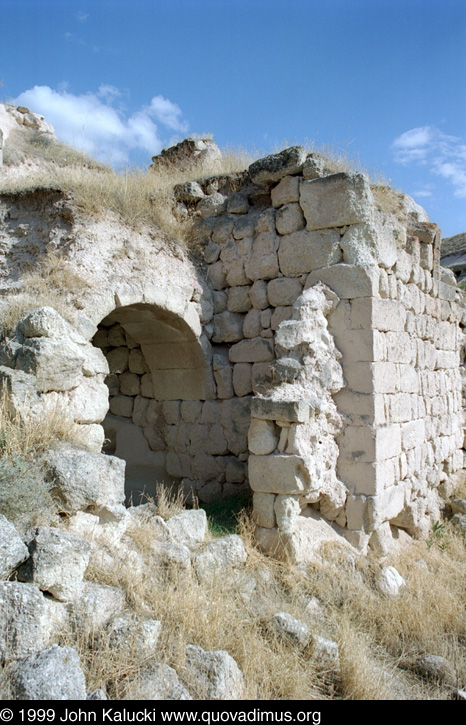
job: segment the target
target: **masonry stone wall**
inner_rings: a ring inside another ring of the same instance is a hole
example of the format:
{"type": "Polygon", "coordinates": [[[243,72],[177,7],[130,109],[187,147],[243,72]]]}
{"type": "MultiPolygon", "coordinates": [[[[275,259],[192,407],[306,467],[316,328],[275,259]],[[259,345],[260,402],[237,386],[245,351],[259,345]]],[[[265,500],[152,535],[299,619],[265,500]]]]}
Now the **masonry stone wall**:
{"type": "Polygon", "coordinates": [[[67,264],[87,277],[68,322],[48,307],[24,316],[15,331],[0,343],[0,381],[7,387],[12,408],[32,416],[56,405],[86,432],[94,451],[101,451],[105,431],[108,450],[132,464],[145,463],[164,480],[174,481],[204,501],[252,488],[257,541],[264,550],[306,561],[323,539],[345,540],[362,550],[387,555],[401,530],[424,538],[448,499],[463,468],[462,382],[464,305],[452,273],[440,267],[440,231],[408,196],[370,185],[366,175],[352,172],[334,172],[319,155],[297,146],[252,164],[247,172],[201,179],[176,187],[177,214],[194,219],[197,259],[148,234],[129,232],[118,222],[76,220],[57,192],[50,199],[52,215],[29,196],[2,199],[5,243],[2,265],[7,304],[11,279],[16,285],[17,273],[9,252],[21,241],[21,254],[46,250],[66,227],[67,264]],[[23,236],[8,220],[28,219],[23,236]]]}
{"type": "Polygon", "coordinates": [[[199,215],[199,237],[203,242],[207,276],[213,288],[215,313],[208,329],[215,359],[217,348],[229,356],[214,373],[220,388],[237,397],[253,395],[249,444],[249,482],[254,493],[258,538],[267,550],[284,543],[293,550],[302,537],[307,518],[318,513],[351,542],[364,550],[369,543],[380,554],[389,552],[397,526],[416,536],[425,536],[432,520],[436,520],[463,464],[463,421],[459,356],[462,342],[460,293],[451,274],[440,267],[440,231],[409,197],[371,187],[364,174],[328,172],[321,157],[298,147],[253,164],[234,192],[212,188],[212,180],[178,187],[179,201],[199,215]]]}

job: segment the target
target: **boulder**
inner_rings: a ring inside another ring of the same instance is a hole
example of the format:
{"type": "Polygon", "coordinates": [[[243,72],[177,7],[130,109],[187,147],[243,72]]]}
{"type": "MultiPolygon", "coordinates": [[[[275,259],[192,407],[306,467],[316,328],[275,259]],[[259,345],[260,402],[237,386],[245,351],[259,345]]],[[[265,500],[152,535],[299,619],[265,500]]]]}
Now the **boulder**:
{"type": "Polygon", "coordinates": [[[153,619],[142,619],[137,615],[132,613],[119,616],[111,620],[107,626],[106,631],[109,645],[112,651],[126,650],[130,650],[136,654],[139,660],[145,659],[153,657],[157,648],[162,626],[160,621],[153,619]]]}
{"type": "Polygon", "coordinates": [[[91,545],[84,539],[72,533],[67,533],[55,528],[42,526],[34,529],[31,533],[32,537],[28,544],[30,557],[26,563],[21,566],[18,572],[19,580],[36,584],[42,590],[48,592],[57,599],[63,601],[75,600],[81,593],[83,585],[83,577],[89,563],[91,551],[91,545]]]}
{"type": "Polygon", "coordinates": [[[53,484],[54,492],[58,497],[64,510],[71,513],[91,507],[98,509],[105,509],[123,504],[125,499],[124,484],[125,462],[121,459],[111,456],[106,456],[88,451],[74,444],[62,443],[47,451],[44,455],[44,461],[48,471],[47,475],[48,481],[53,484]]]}
{"type": "Polygon", "coordinates": [[[44,337],[27,339],[18,353],[16,360],[17,369],[35,376],[38,389],[43,392],[52,391],[67,391],[77,386],[81,380],[83,365],[86,359],[80,346],[67,338],[60,339],[44,337]]]}
{"type": "Polygon", "coordinates": [[[457,674],[453,666],[448,660],[441,656],[428,654],[424,654],[416,660],[414,667],[415,671],[428,679],[445,684],[453,688],[457,682],[457,674]]]}
{"type": "Polygon", "coordinates": [[[125,699],[132,700],[191,700],[193,699],[185,687],[181,683],[175,670],[166,664],[156,664],[154,663],[142,671],[137,679],[130,682],[126,691],[125,699]]]}
{"type": "Polygon", "coordinates": [[[24,657],[40,650],[48,646],[51,638],[56,621],[53,608],[36,585],[17,582],[9,581],[0,583],[0,661],[24,657]]]}
{"type": "Polygon", "coordinates": [[[208,543],[200,552],[195,554],[193,563],[195,571],[199,581],[204,582],[208,581],[217,575],[224,574],[228,571],[245,563],[247,559],[247,553],[241,538],[237,535],[230,535],[208,543]]]}
{"type": "Polygon", "coordinates": [[[202,139],[186,138],[181,142],[162,151],[159,155],[152,157],[153,164],[148,168],[155,171],[172,167],[184,171],[195,168],[215,164],[221,159],[221,153],[215,142],[211,139],[202,139]]]}
{"type": "Polygon", "coordinates": [[[171,537],[178,543],[189,545],[200,543],[204,540],[207,530],[207,519],[206,512],[202,509],[194,510],[185,511],[168,519],[166,523],[168,529],[171,537]]]}
{"type": "Polygon", "coordinates": [[[198,697],[207,700],[235,700],[242,699],[244,684],[243,675],[236,662],[227,652],[222,650],[214,651],[206,651],[197,646],[189,645],[186,648],[186,666],[189,673],[188,677],[194,688],[198,697]]]}
{"type": "Polygon", "coordinates": [[[383,566],[378,579],[378,587],[381,592],[387,596],[392,598],[398,596],[403,588],[406,584],[405,580],[393,566],[383,566]]]}
{"type": "Polygon", "coordinates": [[[84,629],[92,631],[98,630],[105,626],[109,620],[122,612],[126,604],[126,600],[125,593],[120,589],[106,585],[102,585],[90,582],[86,582],[81,597],[72,603],[70,608],[71,616],[76,628],[84,629]]]}
{"type": "Polygon", "coordinates": [[[191,556],[189,548],[184,544],[166,541],[153,541],[151,544],[151,551],[156,561],[158,566],[187,570],[191,569],[191,556]]]}
{"type": "Polygon", "coordinates": [[[282,177],[299,173],[307,157],[307,152],[305,148],[301,146],[294,146],[280,152],[258,160],[252,163],[249,168],[249,175],[254,183],[262,185],[270,185],[279,181],[282,177]]]}
{"type": "Polygon", "coordinates": [[[39,652],[32,654],[16,663],[11,671],[10,684],[14,700],[87,700],[84,672],[81,668],[78,653],[71,648],[54,645],[39,652]]]}
{"type": "Polygon", "coordinates": [[[270,624],[272,629],[279,637],[287,640],[296,645],[303,648],[307,646],[311,637],[311,633],[306,624],[296,619],[286,612],[278,612],[272,619],[270,624]]]}
{"type": "Polygon", "coordinates": [[[8,579],[13,571],[28,558],[29,552],[22,540],[13,524],[4,516],[0,513],[0,579],[8,579]]]}

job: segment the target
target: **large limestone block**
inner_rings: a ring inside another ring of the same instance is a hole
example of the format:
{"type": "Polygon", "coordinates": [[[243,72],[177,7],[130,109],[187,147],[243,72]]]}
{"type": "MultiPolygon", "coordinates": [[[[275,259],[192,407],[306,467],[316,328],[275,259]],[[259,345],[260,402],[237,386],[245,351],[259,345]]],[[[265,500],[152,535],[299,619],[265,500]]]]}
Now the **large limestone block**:
{"type": "Polygon", "coordinates": [[[230,535],[208,543],[202,550],[194,555],[193,565],[197,576],[200,582],[208,582],[218,576],[224,576],[232,569],[245,563],[247,559],[247,553],[241,538],[237,535],[230,535]]]}
{"type": "Polygon", "coordinates": [[[305,564],[311,562],[321,562],[320,552],[323,544],[330,542],[340,545],[343,549],[356,554],[355,549],[350,545],[346,541],[329,522],[322,518],[318,513],[307,507],[305,511],[306,515],[299,516],[295,530],[289,534],[282,532],[277,529],[267,529],[256,526],[255,533],[255,538],[261,550],[280,559],[290,560],[298,564],[305,564]]]}
{"type": "Polygon", "coordinates": [[[48,479],[53,485],[56,493],[64,509],[70,513],[86,509],[90,506],[100,509],[110,508],[123,504],[125,497],[124,487],[125,477],[125,462],[118,458],[101,454],[92,453],[72,444],[61,444],[49,450],[44,455],[44,461],[48,469],[48,479]]]}
{"type": "Polygon", "coordinates": [[[67,391],[77,386],[80,381],[85,358],[80,346],[66,338],[61,340],[53,338],[42,337],[28,339],[19,351],[17,358],[17,369],[32,374],[36,377],[37,386],[40,391],[67,391]]]}
{"type": "Polygon", "coordinates": [[[263,279],[272,279],[278,276],[279,272],[279,268],[277,254],[280,238],[275,233],[266,231],[258,234],[257,235],[252,246],[251,252],[245,262],[244,268],[248,279],[252,281],[263,279]]]}
{"type": "Polygon", "coordinates": [[[274,494],[262,493],[253,493],[253,517],[256,524],[259,527],[268,529],[272,529],[277,526],[274,508],[274,504],[276,496],[274,494]]]}
{"type": "Polygon", "coordinates": [[[21,319],[17,327],[18,331],[27,338],[45,337],[62,339],[71,337],[76,335],[76,333],[68,322],[52,307],[45,306],[34,310],[21,319]]]}
{"type": "Polygon", "coordinates": [[[299,172],[307,158],[307,152],[305,148],[301,146],[294,146],[280,152],[258,160],[252,163],[249,168],[249,174],[253,182],[257,184],[269,185],[279,181],[285,176],[290,176],[299,172]]]}
{"type": "Polygon", "coordinates": [[[288,455],[275,454],[262,456],[250,455],[248,465],[250,486],[254,492],[284,494],[298,494],[303,493],[310,487],[310,480],[309,463],[304,457],[296,455],[288,455]]]}
{"type": "Polygon", "coordinates": [[[100,379],[95,377],[93,378],[84,378],[80,385],[73,389],[69,394],[69,399],[70,403],[69,410],[74,420],[79,423],[86,424],[100,423],[105,417],[109,408],[108,386],[100,379]]]}
{"type": "Polygon", "coordinates": [[[322,282],[337,294],[342,299],[364,298],[373,297],[378,294],[379,282],[379,275],[378,270],[375,266],[371,267],[364,267],[344,263],[340,263],[324,268],[315,270],[310,273],[305,284],[305,289],[312,287],[318,282],[322,282]]]}
{"type": "Polygon", "coordinates": [[[130,681],[126,690],[125,699],[132,700],[142,700],[146,701],[157,700],[171,701],[180,700],[191,700],[193,699],[185,687],[181,683],[175,670],[167,665],[152,663],[142,670],[142,671],[136,679],[130,681]]]}
{"type": "Polygon", "coordinates": [[[276,400],[269,398],[254,397],[252,401],[251,413],[252,417],[267,420],[278,420],[288,422],[307,422],[309,418],[309,402],[305,400],[288,401],[284,400],[276,400]]]}
{"type": "Polygon", "coordinates": [[[299,188],[300,178],[297,176],[285,176],[280,181],[271,191],[271,195],[272,205],[276,208],[291,203],[299,201],[299,188]]]}
{"type": "Polygon", "coordinates": [[[258,418],[252,418],[248,434],[248,445],[251,452],[256,455],[266,455],[271,453],[276,449],[278,442],[278,437],[275,430],[275,425],[273,420],[262,420],[258,418]]]}
{"type": "Polygon", "coordinates": [[[44,700],[48,701],[61,700],[87,700],[85,677],[80,665],[79,654],[72,648],[53,645],[48,648],[28,656],[13,666],[10,678],[13,700],[44,700]]]}
{"type": "Polygon", "coordinates": [[[212,342],[236,342],[243,339],[243,329],[244,315],[229,311],[225,311],[213,316],[213,331],[212,342]]]}
{"type": "Polygon", "coordinates": [[[91,551],[91,545],[85,540],[75,534],[64,532],[58,529],[41,526],[32,531],[32,537],[28,545],[30,557],[26,563],[19,569],[18,576],[19,580],[36,584],[42,590],[48,592],[57,599],[61,601],[68,601],[76,599],[81,593],[83,585],[83,577],[89,563],[91,551]]]}
{"type": "Polygon", "coordinates": [[[247,363],[266,362],[274,359],[274,354],[273,343],[270,339],[266,339],[261,337],[257,337],[240,341],[231,347],[229,353],[229,358],[231,362],[238,363],[247,363]]]}
{"type": "Polygon", "coordinates": [[[305,220],[300,205],[297,203],[291,203],[283,206],[277,211],[276,220],[276,228],[278,233],[282,235],[286,235],[300,230],[305,227],[305,220]]]}
{"type": "Polygon", "coordinates": [[[170,518],[167,522],[167,527],[171,536],[176,542],[188,545],[199,543],[204,540],[207,530],[207,518],[204,509],[195,510],[185,511],[177,515],[170,518]]]}
{"type": "Polygon", "coordinates": [[[288,277],[296,277],[320,268],[336,264],[342,260],[342,252],[340,246],[340,236],[336,230],[309,231],[301,230],[288,234],[281,239],[278,254],[278,259],[282,273],[288,277]]]}
{"type": "Polygon", "coordinates": [[[132,612],[130,613],[121,615],[111,620],[106,627],[106,635],[108,635],[108,642],[112,651],[125,651],[132,650],[137,652],[140,659],[153,657],[156,652],[162,626],[160,621],[153,619],[142,619],[136,614],[132,612]]]}
{"type": "Polygon", "coordinates": [[[307,230],[324,229],[349,225],[369,221],[373,212],[374,202],[368,179],[365,175],[357,173],[346,173],[342,172],[322,178],[301,182],[300,189],[300,201],[307,223],[307,230]]]}
{"type": "Polygon", "coordinates": [[[270,624],[273,630],[279,637],[287,640],[293,644],[303,648],[307,646],[311,638],[311,633],[306,624],[296,619],[287,613],[285,612],[278,612],[272,619],[270,624]]]}
{"type": "Polygon", "coordinates": [[[189,644],[186,648],[186,666],[189,672],[188,676],[198,697],[209,700],[223,701],[228,700],[238,700],[242,698],[244,687],[244,680],[243,675],[236,662],[227,652],[222,650],[212,651],[205,651],[200,647],[189,644]]]}
{"type": "Polygon", "coordinates": [[[48,646],[52,634],[54,623],[53,613],[50,604],[37,586],[13,581],[0,582],[0,661],[24,657],[48,646]]]}
{"type": "Polygon", "coordinates": [[[92,582],[86,582],[81,596],[70,605],[71,617],[77,628],[84,629],[90,631],[98,631],[103,627],[113,618],[121,613],[125,607],[126,603],[126,598],[124,593],[121,589],[92,582]]]}
{"type": "Polygon", "coordinates": [[[28,558],[29,554],[28,550],[22,540],[13,524],[4,516],[0,513],[0,579],[8,579],[12,572],[22,563],[28,558]]]}
{"type": "Polygon", "coordinates": [[[300,280],[296,278],[288,278],[284,277],[272,280],[268,283],[267,292],[269,303],[272,307],[285,306],[289,306],[294,304],[302,291],[302,286],[300,280]]]}

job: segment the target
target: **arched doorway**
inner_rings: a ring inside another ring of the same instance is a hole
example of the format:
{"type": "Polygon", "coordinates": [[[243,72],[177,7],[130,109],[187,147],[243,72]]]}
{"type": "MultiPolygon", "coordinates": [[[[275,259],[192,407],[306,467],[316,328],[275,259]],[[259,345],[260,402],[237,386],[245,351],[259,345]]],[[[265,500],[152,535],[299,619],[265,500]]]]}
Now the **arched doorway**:
{"type": "Polygon", "coordinates": [[[101,321],[92,341],[106,355],[110,372],[106,379],[109,390],[109,411],[103,422],[106,440],[105,451],[126,460],[126,498],[140,504],[142,492],[154,496],[157,481],[170,484],[193,477],[194,439],[199,438],[198,452],[205,452],[203,442],[206,432],[201,422],[204,401],[215,399],[215,385],[212,372],[210,345],[197,334],[183,317],[171,311],[147,303],[137,303],[126,306],[117,307],[101,321]]]}

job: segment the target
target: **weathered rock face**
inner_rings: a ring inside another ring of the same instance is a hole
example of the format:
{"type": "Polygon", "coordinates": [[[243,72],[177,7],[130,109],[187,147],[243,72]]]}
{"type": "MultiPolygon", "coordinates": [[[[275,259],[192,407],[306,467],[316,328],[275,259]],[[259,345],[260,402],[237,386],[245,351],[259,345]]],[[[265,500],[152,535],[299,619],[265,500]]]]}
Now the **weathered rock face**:
{"type": "MultiPolygon", "coordinates": [[[[152,164],[149,168],[155,171],[160,168],[168,168],[172,167],[184,171],[190,169],[201,171],[202,167],[215,165],[221,158],[221,153],[214,141],[210,139],[201,139],[187,138],[176,145],[163,150],[159,155],[152,158],[152,164]]],[[[203,192],[200,194],[199,188],[191,186],[183,185],[185,187],[179,190],[179,197],[181,201],[189,201],[196,200],[204,196],[203,192]]]]}
{"type": "MultiPolygon", "coordinates": [[[[317,551],[320,537],[343,537],[360,549],[389,554],[394,526],[424,537],[463,465],[460,355],[463,313],[452,275],[440,269],[440,232],[410,199],[399,194],[392,214],[382,210],[365,175],[354,173],[332,173],[321,156],[298,146],[254,163],[246,173],[199,179],[176,188],[177,203],[185,215],[193,214],[205,264],[196,266],[187,255],[148,235],[129,232],[112,220],[80,226],[67,211],[59,211],[57,192],[49,201],[54,210],[45,227],[39,223],[47,200],[2,198],[5,255],[0,267],[5,289],[15,279],[21,264],[47,251],[47,237],[66,241],[70,267],[85,273],[87,282],[69,324],[45,307],[23,318],[14,334],[0,344],[0,379],[8,390],[10,406],[21,414],[42,415],[49,405],[58,405],[87,434],[96,453],[102,448],[104,426],[110,452],[132,464],[142,464],[161,480],[175,481],[204,501],[249,487],[253,490],[258,539],[266,550],[286,549],[298,558],[317,551]],[[29,223],[28,249],[18,226],[22,214],[29,223]]],[[[96,488],[71,505],[77,510],[110,508],[122,504],[121,489],[96,463],[96,488]]],[[[188,148],[199,156],[208,148],[182,143],[174,158],[188,148]]],[[[64,500],[82,487],[73,484],[68,492],[62,475],[61,489],[64,500]]]]}

